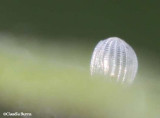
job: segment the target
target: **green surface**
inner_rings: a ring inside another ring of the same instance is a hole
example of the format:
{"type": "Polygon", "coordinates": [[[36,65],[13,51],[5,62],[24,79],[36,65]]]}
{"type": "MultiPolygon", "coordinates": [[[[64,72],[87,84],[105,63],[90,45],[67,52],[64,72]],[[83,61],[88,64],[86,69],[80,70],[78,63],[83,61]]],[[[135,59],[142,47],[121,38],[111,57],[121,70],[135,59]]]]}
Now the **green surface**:
{"type": "MultiPolygon", "coordinates": [[[[85,117],[90,118],[104,117],[115,118],[119,117],[128,118],[142,117],[146,118],[148,117],[159,116],[159,89],[159,66],[152,66],[157,64],[159,60],[155,60],[154,62],[150,63],[153,59],[149,57],[143,51],[143,57],[139,56],[140,66],[138,74],[133,84],[130,86],[123,85],[108,81],[101,78],[91,78],[89,74],[89,61],[91,56],[90,51],[80,47],[84,45],[78,47],[68,44],[68,47],[61,44],[56,43],[56,47],[53,43],[36,43],[26,44],[25,40],[19,42],[18,39],[24,39],[24,37],[17,37],[17,38],[10,36],[3,36],[1,41],[0,50],[0,56],[1,54],[0,63],[1,66],[0,71],[1,76],[0,83],[0,87],[1,95],[0,93],[2,111],[5,108],[10,111],[25,111],[33,113],[33,117],[52,117],[50,116],[59,117],[85,117]]],[[[155,55],[151,56],[154,57],[155,55]]]]}

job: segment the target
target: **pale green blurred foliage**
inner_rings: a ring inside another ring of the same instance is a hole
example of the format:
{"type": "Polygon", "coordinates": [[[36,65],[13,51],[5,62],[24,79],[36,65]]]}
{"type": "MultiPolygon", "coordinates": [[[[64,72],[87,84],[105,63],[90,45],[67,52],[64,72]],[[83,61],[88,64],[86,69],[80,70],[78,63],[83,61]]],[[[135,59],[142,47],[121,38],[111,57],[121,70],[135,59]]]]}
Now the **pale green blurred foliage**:
{"type": "Polygon", "coordinates": [[[89,66],[90,57],[91,55],[90,50],[85,50],[88,48],[81,48],[82,45],[70,44],[52,43],[39,43],[35,40],[28,44],[21,39],[29,37],[20,37],[16,38],[11,36],[1,36],[0,49],[0,100],[1,112],[4,112],[3,108],[9,111],[22,111],[31,112],[33,118],[37,117],[38,118],[42,117],[61,118],[156,118],[160,117],[160,104],[159,100],[160,96],[159,89],[160,91],[159,82],[159,74],[157,70],[160,67],[152,67],[152,63],[145,66],[151,59],[145,55],[138,59],[144,64],[140,64],[139,72],[133,84],[131,86],[110,82],[106,79],[95,77],[90,77],[89,66]]]}

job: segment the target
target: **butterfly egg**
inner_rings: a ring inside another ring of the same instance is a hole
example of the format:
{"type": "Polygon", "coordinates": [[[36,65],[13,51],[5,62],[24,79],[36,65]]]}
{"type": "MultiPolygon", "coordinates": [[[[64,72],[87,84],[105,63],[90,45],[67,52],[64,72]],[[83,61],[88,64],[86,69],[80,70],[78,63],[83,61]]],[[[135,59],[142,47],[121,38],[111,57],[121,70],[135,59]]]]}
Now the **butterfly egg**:
{"type": "Polygon", "coordinates": [[[115,78],[116,81],[124,83],[132,83],[136,75],[138,67],[138,63],[136,54],[130,45],[128,44],[123,40],[117,37],[110,37],[110,38],[100,41],[96,46],[93,52],[90,65],[90,69],[91,75],[97,75],[95,74],[102,75],[105,77],[115,78]]]}

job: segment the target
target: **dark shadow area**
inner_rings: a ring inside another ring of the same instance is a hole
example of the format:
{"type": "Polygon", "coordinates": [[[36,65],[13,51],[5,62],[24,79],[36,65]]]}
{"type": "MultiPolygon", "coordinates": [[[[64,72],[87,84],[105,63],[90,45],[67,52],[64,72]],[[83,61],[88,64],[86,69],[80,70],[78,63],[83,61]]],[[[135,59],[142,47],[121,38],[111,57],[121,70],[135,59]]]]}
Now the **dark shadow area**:
{"type": "Polygon", "coordinates": [[[81,0],[83,1],[73,0],[66,1],[64,0],[60,0],[49,1],[51,0],[43,1],[23,1],[15,0],[13,1],[4,1],[0,3],[0,28],[1,32],[9,32],[15,35],[32,35],[45,38],[46,41],[47,37],[56,38],[54,37],[64,38],[60,41],[66,41],[65,38],[67,38],[67,41],[77,41],[80,39],[86,42],[95,44],[99,40],[112,36],[117,36],[127,40],[131,45],[136,46],[149,48],[160,52],[159,43],[160,45],[159,34],[159,29],[160,25],[159,23],[160,19],[159,14],[160,9],[159,6],[159,2],[147,1],[127,1],[113,0],[109,1],[103,0],[97,1],[81,0]],[[73,37],[70,39],[68,38],[73,37]]]}

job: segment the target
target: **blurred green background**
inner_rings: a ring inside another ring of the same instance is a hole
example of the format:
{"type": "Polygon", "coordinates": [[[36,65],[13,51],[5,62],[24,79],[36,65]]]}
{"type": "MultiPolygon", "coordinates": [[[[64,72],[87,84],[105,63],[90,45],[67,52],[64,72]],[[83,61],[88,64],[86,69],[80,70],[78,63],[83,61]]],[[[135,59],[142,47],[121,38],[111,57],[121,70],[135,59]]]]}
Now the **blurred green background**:
{"type": "Polygon", "coordinates": [[[12,1],[6,0],[0,2],[0,89],[0,117],[3,117],[3,112],[8,111],[12,112],[21,111],[31,112],[34,115],[31,117],[43,117],[72,118],[95,118],[99,117],[104,118],[152,118],[156,118],[160,117],[160,89],[159,85],[160,74],[159,76],[160,68],[160,35],[159,31],[160,25],[160,12],[159,1],[145,0],[136,0],[132,1],[124,0],[61,0],[32,1],[16,0],[12,1]],[[89,73],[89,65],[92,52],[98,41],[112,36],[116,36],[122,38],[134,48],[137,54],[139,62],[139,68],[137,76],[134,83],[131,87],[125,89],[121,86],[113,83],[108,83],[100,79],[96,79],[91,81],[89,73]]]}

